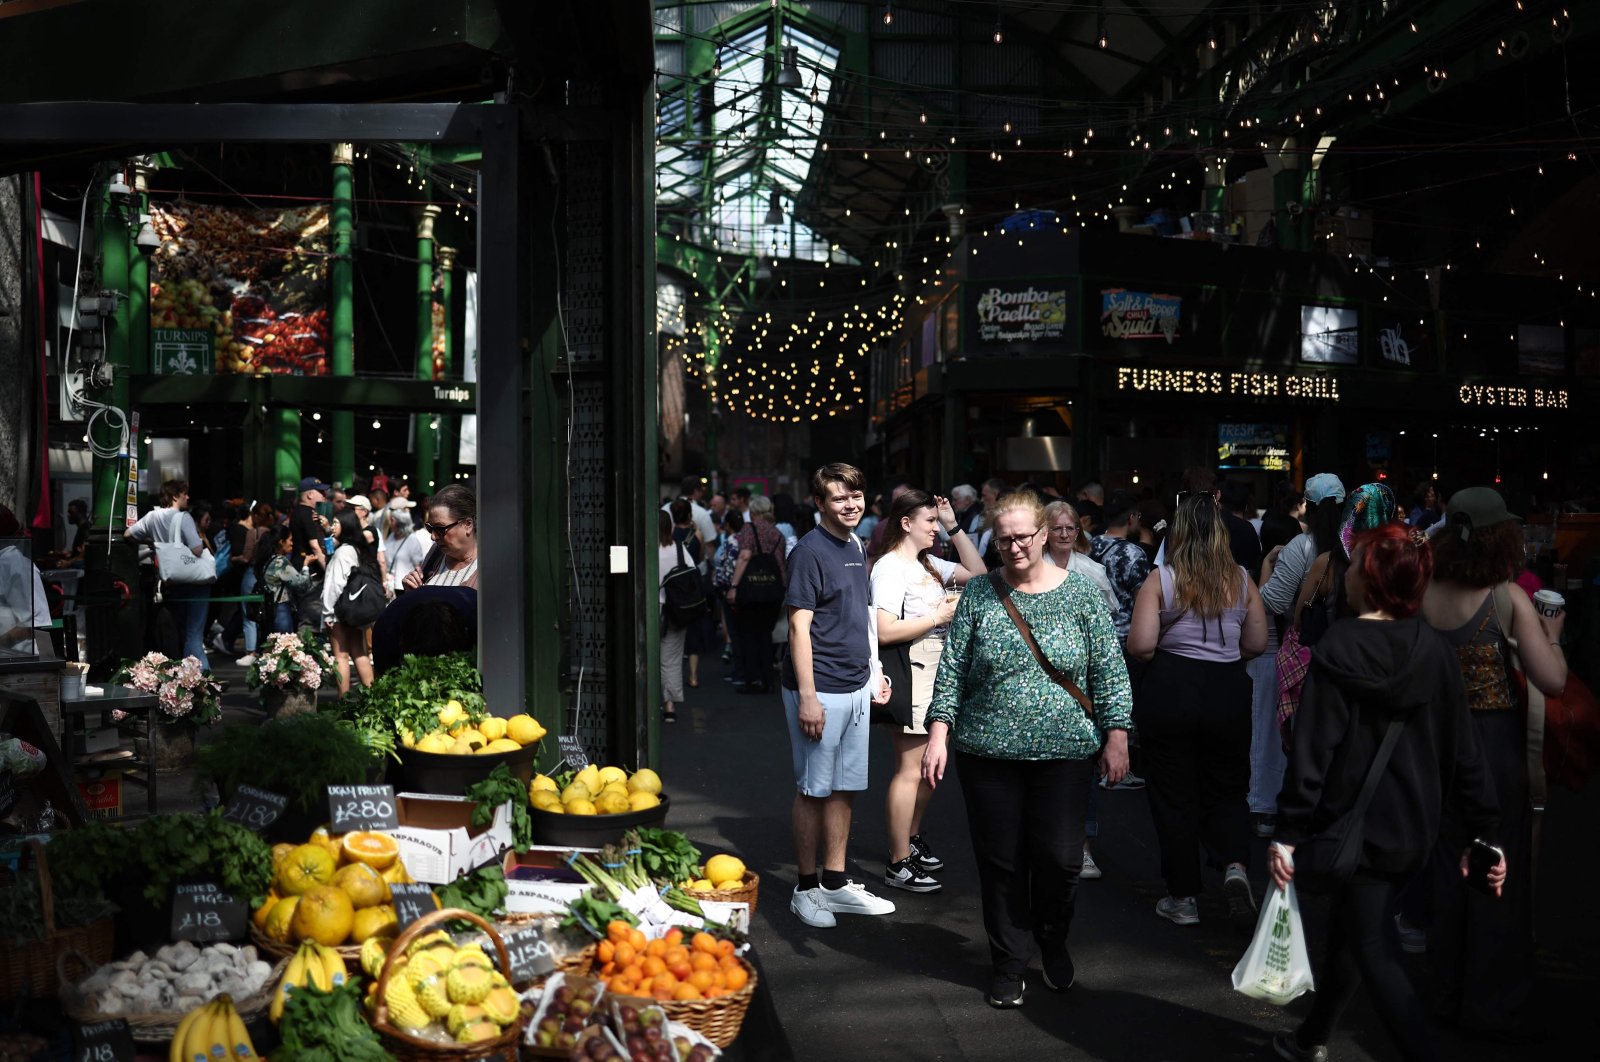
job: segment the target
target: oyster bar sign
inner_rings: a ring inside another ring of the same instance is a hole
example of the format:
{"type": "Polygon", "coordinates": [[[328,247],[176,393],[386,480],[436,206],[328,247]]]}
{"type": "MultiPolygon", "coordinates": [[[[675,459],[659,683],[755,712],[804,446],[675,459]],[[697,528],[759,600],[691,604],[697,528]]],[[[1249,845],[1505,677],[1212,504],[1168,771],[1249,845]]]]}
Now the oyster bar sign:
{"type": "Polygon", "coordinates": [[[986,343],[1049,340],[1058,340],[1064,338],[1067,318],[1067,293],[1065,289],[1049,290],[1030,286],[1019,289],[1009,289],[993,286],[984,291],[977,300],[976,313],[979,340],[986,343]]]}

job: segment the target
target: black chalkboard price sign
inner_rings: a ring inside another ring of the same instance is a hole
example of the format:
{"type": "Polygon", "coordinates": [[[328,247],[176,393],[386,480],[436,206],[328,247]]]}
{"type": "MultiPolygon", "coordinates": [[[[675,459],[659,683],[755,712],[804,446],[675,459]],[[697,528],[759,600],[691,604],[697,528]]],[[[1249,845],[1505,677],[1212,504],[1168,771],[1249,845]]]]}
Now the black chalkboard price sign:
{"type": "Polygon", "coordinates": [[[327,789],[330,819],[330,833],[338,834],[359,830],[392,830],[398,828],[397,810],[393,786],[387,785],[329,785],[327,789]]]}
{"type": "Polygon", "coordinates": [[[75,1026],[72,1031],[73,1052],[71,1056],[74,1062],[135,1062],[136,1050],[129,1025],[121,1019],[75,1026]]]}
{"type": "Polygon", "coordinates": [[[581,770],[589,764],[590,760],[581,742],[576,736],[568,735],[563,735],[558,738],[558,745],[566,763],[576,770],[581,770]]]}
{"type": "Polygon", "coordinates": [[[239,940],[245,936],[248,917],[246,905],[213,884],[180,884],[174,887],[171,932],[173,940],[187,940],[199,943],[239,940]]]}
{"type": "Polygon", "coordinates": [[[254,832],[260,832],[277,820],[286,808],[287,798],[280,794],[241,783],[234,791],[223,814],[224,819],[241,825],[254,832]]]}
{"type": "Polygon", "coordinates": [[[507,978],[514,984],[523,984],[553,971],[556,967],[554,957],[548,944],[537,927],[528,927],[508,935],[504,941],[511,969],[507,978]]]}
{"type": "Polygon", "coordinates": [[[432,890],[429,885],[418,883],[391,885],[392,902],[398,925],[398,931],[402,931],[414,921],[438,910],[432,890]]]}

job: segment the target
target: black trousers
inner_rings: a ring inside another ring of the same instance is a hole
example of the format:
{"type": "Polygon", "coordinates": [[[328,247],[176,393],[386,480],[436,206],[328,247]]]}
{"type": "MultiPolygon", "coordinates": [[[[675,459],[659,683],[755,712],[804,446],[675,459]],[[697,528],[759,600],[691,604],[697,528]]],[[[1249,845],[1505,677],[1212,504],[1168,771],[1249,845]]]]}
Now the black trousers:
{"type": "Polygon", "coordinates": [[[773,666],[774,656],[772,632],[782,605],[778,604],[740,604],[736,599],[733,614],[733,625],[737,631],[734,641],[739,663],[739,677],[746,683],[758,683],[770,687],[774,680],[773,666]]]}
{"type": "Polygon", "coordinates": [[[1398,938],[1391,925],[1402,883],[1357,875],[1333,896],[1323,961],[1317,972],[1313,1008],[1295,1035],[1302,1047],[1327,1044],[1342,1014],[1363,982],[1369,987],[1368,996],[1390,1038],[1408,1062],[1435,1059],[1427,1017],[1404,970],[1398,948],[1398,938]]]}
{"type": "Polygon", "coordinates": [[[1203,891],[1199,847],[1204,844],[1213,866],[1221,868],[1235,862],[1249,864],[1250,844],[1248,801],[1252,731],[1252,684],[1243,662],[1208,662],[1159,651],[1146,669],[1135,699],[1134,720],[1140,735],[1146,789],[1160,849],[1162,874],[1171,896],[1192,897],[1203,891]]]}
{"type": "Polygon", "coordinates": [[[983,905],[983,916],[995,972],[1023,973],[1029,963],[1036,942],[1041,953],[1065,947],[1082,863],[1084,820],[1089,787],[1097,769],[1094,760],[1017,761],[988,758],[957,751],[954,756],[966,804],[983,905]]]}

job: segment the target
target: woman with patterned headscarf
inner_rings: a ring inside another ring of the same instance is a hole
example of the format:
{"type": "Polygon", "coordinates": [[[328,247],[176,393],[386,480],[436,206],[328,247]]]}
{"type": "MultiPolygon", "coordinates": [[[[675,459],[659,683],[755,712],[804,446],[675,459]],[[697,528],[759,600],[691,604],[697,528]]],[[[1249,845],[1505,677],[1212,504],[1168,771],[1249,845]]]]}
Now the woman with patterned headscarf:
{"type": "Polygon", "coordinates": [[[1362,485],[1350,494],[1346,500],[1336,542],[1317,557],[1303,579],[1296,601],[1294,614],[1295,624],[1300,628],[1302,644],[1312,645],[1333,620],[1354,615],[1345,599],[1344,575],[1349,565],[1355,536],[1393,521],[1397,518],[1397,503],[1393,490],[1384,484],[1375,482],[1362,485]]]}

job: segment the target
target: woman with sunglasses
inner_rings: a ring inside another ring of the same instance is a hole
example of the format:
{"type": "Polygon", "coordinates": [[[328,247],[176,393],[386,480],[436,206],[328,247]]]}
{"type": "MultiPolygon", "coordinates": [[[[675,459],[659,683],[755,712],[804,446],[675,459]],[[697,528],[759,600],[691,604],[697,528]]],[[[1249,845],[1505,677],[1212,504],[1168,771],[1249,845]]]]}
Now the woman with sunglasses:
{"type": "Polygon", "coordinates": [[[998,497],[989,516],[1003,568],[967,583],[947,633],[927,719],[929,735],[922,763],[923,779],[931,789],[942,780],[953,749],[966,802],[992,965],[987,1001],[1002,1009],[1021,1005],[1027,967],[1037,945],[1046,987],[1059,992],[1071,987],[1076,973],[1066,945],[1083,855],[1085,806],[1091,782],[1100,771],[1114,784],[1125,775],[1131,701],[1125,664],[1103,599],[1087,579],[1043,562],[1046,533],[1044,506],[1032,492],[1015,491],[998,497]]]}
{"type": "Polygon", "coordinates": [[[1127,643],[1128,656],[1149,662],[1136,692],[1134,716],[1140,735],[1147,789],[1169,895],[1157,902],[1156,913],[1180,926],[1199,924],[1196,897],[1202,889],[1199,847],[1204,844],[1213,866],[1225,869],[1224,884],[1232,917],[1252,917],[1256,907],[1246,870],[1251,843],[1247,798],[1250,770],[1252,684],[1244,662],[1262,653],[1267,639],[1264,609],[1252,580],[1231,554],[1228,528],[1211,493],[1197,493],[1180,500],[1166,542],[1163,563],[1139,591],[1127,643]]]}
{"type": "Polygon", "coordinates": [[[412,570],[403,580],[407,590],[423,585],[478,587],[478,567],[476,529],[476,497],[471,489],[459,484],[451,484],[442,488],[428,500],[425,529],[432,537],[435,544],[421,568],[412,570]]]}

